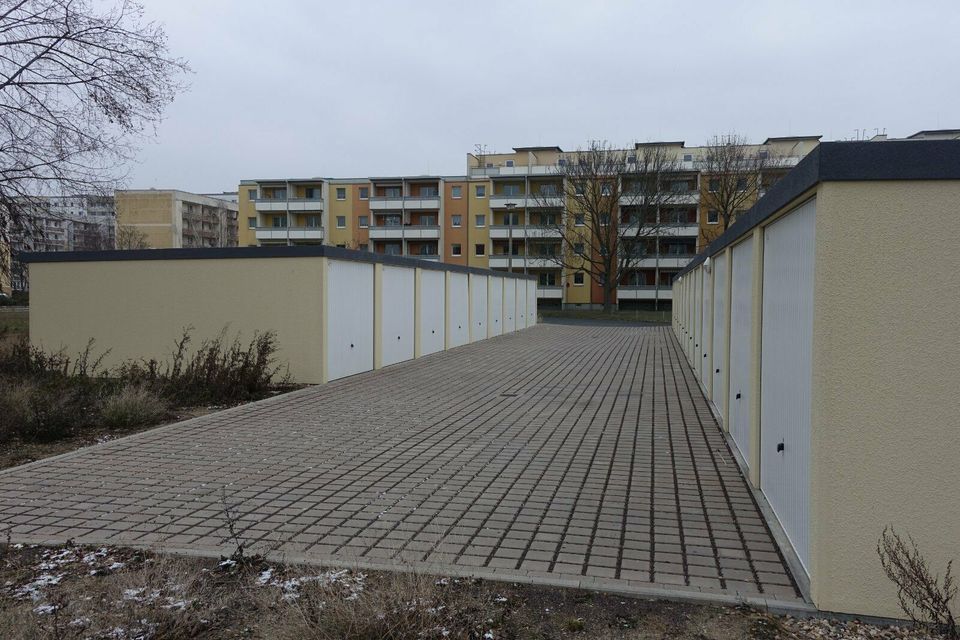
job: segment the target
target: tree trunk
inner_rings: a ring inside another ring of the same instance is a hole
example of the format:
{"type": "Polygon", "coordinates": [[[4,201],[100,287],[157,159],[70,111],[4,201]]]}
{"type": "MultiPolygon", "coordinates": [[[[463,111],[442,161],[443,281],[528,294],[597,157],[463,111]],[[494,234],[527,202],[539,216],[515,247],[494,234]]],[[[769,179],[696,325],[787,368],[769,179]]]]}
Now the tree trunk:
{"type": "Polygon", "coordinates": [[[604,282],[604,295],[603,310],[605,314],[612,314],[614,306],[613,297],[614,287],[608,282],[604,282]]]}

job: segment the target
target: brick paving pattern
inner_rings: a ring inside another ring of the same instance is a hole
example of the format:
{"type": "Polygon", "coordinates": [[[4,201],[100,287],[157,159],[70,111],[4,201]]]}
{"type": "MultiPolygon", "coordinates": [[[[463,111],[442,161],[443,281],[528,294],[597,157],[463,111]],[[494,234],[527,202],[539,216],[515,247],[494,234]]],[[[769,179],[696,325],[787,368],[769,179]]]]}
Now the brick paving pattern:
{"type": "Polygon", "coordinates": [[[100,445],[0,474],[0,520],[17,542],[61,541],[145,545],[210,554],[227,551],[225,504],[245,540],[288,558],[360,566],[399,566],[558,584],[623,590],[654,589],[800,602],[799,593],[675,339],[665,327],[543,326],[100,445]]]}

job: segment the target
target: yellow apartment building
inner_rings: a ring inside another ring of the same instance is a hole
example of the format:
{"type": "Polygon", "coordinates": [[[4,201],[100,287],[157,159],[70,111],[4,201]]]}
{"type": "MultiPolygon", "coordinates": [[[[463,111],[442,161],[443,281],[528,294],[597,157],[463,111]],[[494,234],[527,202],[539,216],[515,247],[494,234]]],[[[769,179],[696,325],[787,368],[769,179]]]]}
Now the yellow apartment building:
{"type": "Polygon", "coordinates": [[[237,203],[177,190],[144,189],[140,190],[116,190],[115,203],[119,228],[132,228],[142,233],[149,248],[225,247],[237,246],[238,228],[237,203]]]}
{"type": "MultiPolygon", "coordinates": [[[[467,154],[467,174],[451,176],[392,176],[346,179],[314,178],[244,179],[239,186],[239,246],[322,244],[477,267],[526,273],[537,276],[539,305],[588,309],[602,304],[603,291],[583,269],[561,267],[556,257],[562,246],[559,230],[549,230],[563,207],[564,184],[558,168],[577,157],[557,146],[516,147],[509,153],[467,154]]],[[[668,188],[677,192],[668,209],[659,212],[662,229],[654,257],[641,259],[618,285],[617,302],[621,308],[646,307],[670,301],[672,277],[712,238],[719,235],[720,218],[707,204],[711,181],[700,169],[707,147],[690,147],[678,142],[638,143],[628,155],[650,145],[664,148],[675,160],[676,174],[668,188]]],[[[748,147],[747,152],[777,158],[776,165],[757,178],[765,188],[786,173],[819,144],[819,136],[776,137],[748,147]]]]}

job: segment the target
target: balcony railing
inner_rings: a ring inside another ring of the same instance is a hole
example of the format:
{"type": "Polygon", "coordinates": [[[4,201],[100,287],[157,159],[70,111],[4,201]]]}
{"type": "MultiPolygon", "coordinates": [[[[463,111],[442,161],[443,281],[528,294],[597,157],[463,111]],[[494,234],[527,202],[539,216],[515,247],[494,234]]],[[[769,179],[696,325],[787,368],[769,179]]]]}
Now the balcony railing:
{"type": "Polygon", "coordinates": [[[371,210],[414,209],[437,209],[440,205],[440,199],[439,195],[419,195],[415,196],[373,196],[369,198],[369,206],[371,210]]]}
{"type": "Polygon", "coordinates": [[[257,227],[255,230],[255,235],[258,240],[322,240],[324,236],[324,229],[320,226],[290,226],[278,227],[270,226],[268,227],[257,227]]]}
{"type": "Polygon", "coordinates": [[[312,198],[258,198],[253,201],[257,211],[323,211],[323,200],[317,196],[312,198]]]}

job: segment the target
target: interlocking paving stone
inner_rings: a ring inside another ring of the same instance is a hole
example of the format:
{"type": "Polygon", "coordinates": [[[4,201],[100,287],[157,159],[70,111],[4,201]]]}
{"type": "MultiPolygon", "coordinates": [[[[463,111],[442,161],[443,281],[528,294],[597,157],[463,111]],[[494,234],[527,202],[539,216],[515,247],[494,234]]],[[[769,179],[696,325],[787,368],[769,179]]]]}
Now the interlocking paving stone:
{"type": "Polygon", "coordinates": [[[513,579],[620,589],[638,586],[799,602],[800,595],[682,353],[668,328],[544,325],[332,383],[133,436],[0,473],[0,521],[16,541],[66,541],[149,545],[214,554],[230,549],[225,539],[228,510],[242,538],[267,548],[317,562],[409,565],[468,574],[472,571],[513,579]]]}

